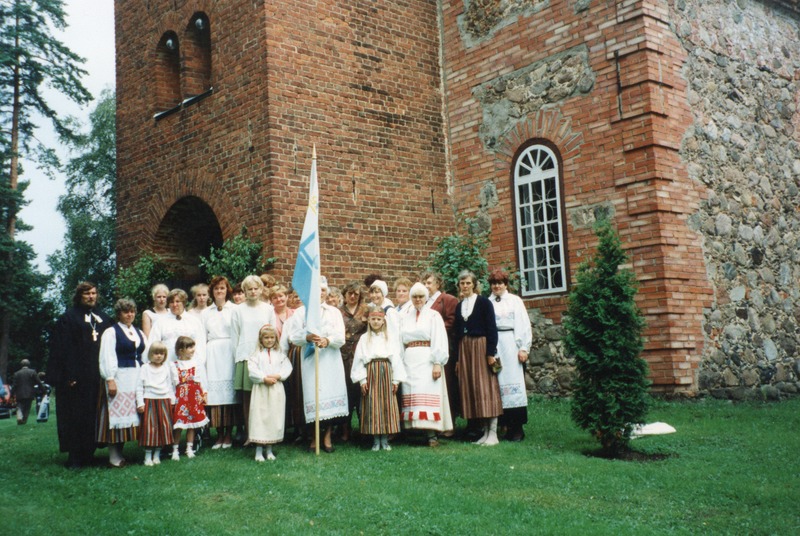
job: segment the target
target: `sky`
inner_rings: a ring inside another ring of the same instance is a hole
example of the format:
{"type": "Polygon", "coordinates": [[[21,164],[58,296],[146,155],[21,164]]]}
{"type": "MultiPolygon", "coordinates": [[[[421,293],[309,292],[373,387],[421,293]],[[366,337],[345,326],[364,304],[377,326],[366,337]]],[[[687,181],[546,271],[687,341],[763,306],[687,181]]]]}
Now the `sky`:
{"type": "MultiPolygon", "coordinates": [[[[83,67],[88,73],[82,83],[97,98],[104,88],[114,89],[115,83],[115,72],[113,0],[67,0],[64,5],[68,27],[63,31],[53,31],[55,35],[74,52],[87,60],[83,67]]],[[[20,179],[29,181],[30,185],[26,191],[26,199],[31,203],[20,211],[20,219],[35,228],[31,231],[19,233],[18,238],[31,244],[37,254],[37,261],[40,271],[47,271],[46,256],[60,248],[64,234],[64,222],[56,208],[59,196],[66,192],[63,178],[51,180],[31,162],[23,160],[24,174],[20,179]]],[[[82,108],[52,90],[46,90],[47,100],[52,107],[63,116],[69,115],[79,118],[88,128],[89,114],[94,108],[96,101],[82,108]]],[[[36,137],[47,145],[56,149],[63,160],[70,156],[59,143],[49,123],[41,122],[36,137]]]]}

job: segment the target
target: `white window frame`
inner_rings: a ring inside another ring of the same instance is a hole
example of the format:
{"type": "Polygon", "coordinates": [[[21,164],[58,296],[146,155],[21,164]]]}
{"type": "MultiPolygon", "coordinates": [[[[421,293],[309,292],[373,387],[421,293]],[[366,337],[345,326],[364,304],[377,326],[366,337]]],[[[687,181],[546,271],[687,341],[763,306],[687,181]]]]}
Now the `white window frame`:
{"type": "Polygon", "coordinates": [[[514,204],[517,238],[518,267],[521,278],[521,296],[530,297],[567,291],[568,277],[566,257],[559,159],[552,149],[542,144],[532,144],[521,151],[514,162],[513,176],[514,204]]]}

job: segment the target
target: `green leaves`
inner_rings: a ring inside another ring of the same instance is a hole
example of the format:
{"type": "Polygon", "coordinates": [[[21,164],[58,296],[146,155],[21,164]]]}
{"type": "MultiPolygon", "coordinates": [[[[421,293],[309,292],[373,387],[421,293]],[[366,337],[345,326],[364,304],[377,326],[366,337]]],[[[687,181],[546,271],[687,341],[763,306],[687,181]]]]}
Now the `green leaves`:
{"type": "Polygon", "coordinates": [[[458,274],[463,270],[470,270],[476,275],[483,291],[488,291],[489,287],[487,282],[488,270],[488,262],[484,256],[489,243],[488,233],[478,231],[469,218],[458,222],[458,227],[466,227],[466,232],[457,230],[452,234],[436,240],[436,248],[421,266],[440,274],[444,281],[443,291],[458,296],[458,274]]]}
{"type": "Polygon", "coordinates": [[[225,241],[221,248],[211,247],[208,257],[200,256],[200,265],[210,277],[219,276],[224,276],[234,285],[241,282],[248,275],[257,275],[263,273],[269,265],[275,262],[276,258],[265,258],[262,253],[262,246],[246,237],[247,229],[243,226],[239,234],[225,241]]]}
{"type": "Polygon", "coordinates": [[[642,335],[645,321],[634,301],[637,285],[634,274],[619,267],[628,261],[618,236],[607,221],[595,229],[599,240],[598,250],[591,263],[585,263],[579,268],[576,284],[570,293],[568,310],[564,325],[566,330],[565,349],[575,360],[578,377],[574,384],[575,388],[572,409],[573,421],[598,439],[605,450],[614,453],[627,446],[633,425],[644,421],[648,407],[648,368],[646,362],[639,357],[644,347],[642,335]]]}

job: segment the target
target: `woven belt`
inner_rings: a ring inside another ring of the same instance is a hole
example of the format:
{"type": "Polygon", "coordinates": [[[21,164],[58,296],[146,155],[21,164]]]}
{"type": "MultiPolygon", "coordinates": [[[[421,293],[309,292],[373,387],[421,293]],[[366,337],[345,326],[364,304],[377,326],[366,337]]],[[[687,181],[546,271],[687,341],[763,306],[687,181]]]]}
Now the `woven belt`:
{"type": "Polygon", "coordinates": [[[404,345],[407,350],[407,348],[420,347],[430,347],[431,345],[430,341],[414,341],[407,343],[404,345]]]}

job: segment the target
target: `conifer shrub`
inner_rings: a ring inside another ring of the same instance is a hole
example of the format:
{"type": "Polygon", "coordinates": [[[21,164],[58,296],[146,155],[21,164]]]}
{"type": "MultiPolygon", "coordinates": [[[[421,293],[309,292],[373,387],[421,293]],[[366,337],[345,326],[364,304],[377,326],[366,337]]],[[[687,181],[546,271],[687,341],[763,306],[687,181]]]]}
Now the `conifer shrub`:
{"type": "Polygon", "coordinates": [[[567,354],[575,359],[577,372],[571,410],[572,419],[581,428],[590,432],[600,443],[605,454],[615,457],[628,447],[633,426],[644,422],[649,404],[648,364],[640,357],[644,345],[642,334],[645,324],[644,319],[634,300],[637,290],[637,283],[631,270],[619,267],[627,262],[627,256],[621,246],[619,237],[608,221],[603,221],[594,229],[599,239],[597,252],[592,260],[579,267],[576,284],[569,294],[568,316],[564,322],[566,334],[564,341],[567,354]]]}

